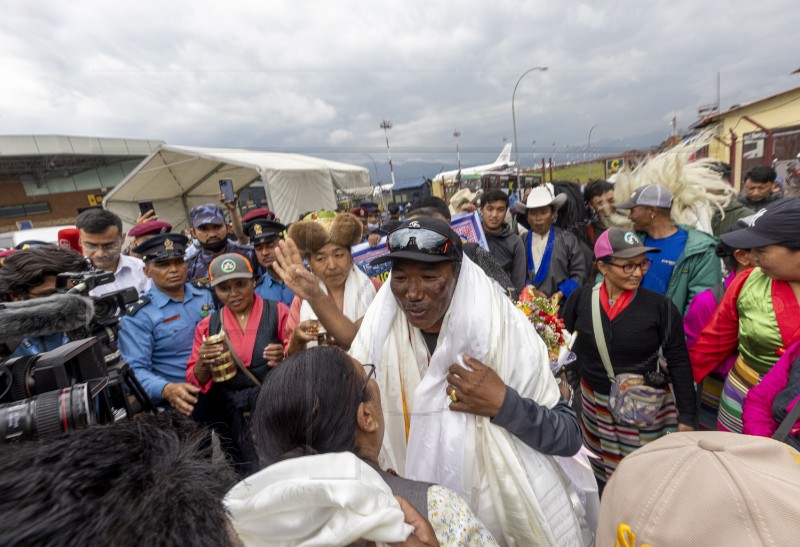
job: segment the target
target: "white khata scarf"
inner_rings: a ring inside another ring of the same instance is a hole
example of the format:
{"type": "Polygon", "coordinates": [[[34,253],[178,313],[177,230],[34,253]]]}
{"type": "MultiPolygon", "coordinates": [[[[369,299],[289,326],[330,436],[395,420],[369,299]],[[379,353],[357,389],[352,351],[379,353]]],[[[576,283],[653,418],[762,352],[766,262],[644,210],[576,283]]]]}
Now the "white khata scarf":
{"type": "Polygon", "coordinates": [[[268,545],[279,547],[332,545],[348,545],[359,539],[378,542],[378,545],[405,541],[414,529],[404,522],[404,515],[389,487],[370,466],[351,453],[333,453],[288,459],[270,466],[238,483],[228,493],[224,502],[231,515],[232,524],[245,546],[268,545]]]}
{"type": "MultiPolygon", "coordinates": [[[[343,301],[343,314],[354,323],[363,317],[377,293],[376,289],[369,277],[353,264],[346,280],[343,301]]],[[[303,299],[300,309],[300,322],[311,319],[316,320],[317,316],[307,301],[303,299]]],[[[328,294],[326,286],[320,280],[319,284],[323,291],[328,294]]],[[[306,347],[313,347],[318,344],[314,341],[308,343],[306,347]]]]}
{"type": "Polygon", "coordinates": [[[419,329],[412,327],[393,296],[388,281],[378,292],[351,347],[351,355],[363,363],[376,363],[386,428],[381,462],[407,478],[441,484],[463,495],[473,510],[501,544],[534,546],[583,545],[580,520],[583,510],[555,460],[534,450],[486,418],[449,410],[450,400],[446,393],[448,368],[464,354],[474,357],[495,370],[505,383],[518,391],[520,395],[548,408],[556,406],[560,395],[548,364],[546,347],[524,315],[498,290],[480,268],[464,256],[457,285],[429,365],[427,348],[419,329]]]}

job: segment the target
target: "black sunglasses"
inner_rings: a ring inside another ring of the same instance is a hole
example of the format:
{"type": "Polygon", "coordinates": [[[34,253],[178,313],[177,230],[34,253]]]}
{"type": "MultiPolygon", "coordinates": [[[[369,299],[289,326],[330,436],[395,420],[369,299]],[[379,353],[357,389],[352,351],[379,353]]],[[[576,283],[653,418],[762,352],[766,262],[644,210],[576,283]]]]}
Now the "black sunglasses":
{"type": "Polygon", "coordinates": [[[369,367],[366,380],[362,389],[362,401],[365,397],[367,388],[370,378],[371,379],[376,377],[376,364],[362,364],[362,367],[366,368],[369,367]]]}
{"type": "Polygon", "coordinates": [[[390,252],[409,250],[416,250],[427,254],[436,255],[446,255],[451,247],[452,242],[447,236],[426,228],[401,228],[390,233],[387,239],[387,246],[390,252]]]}

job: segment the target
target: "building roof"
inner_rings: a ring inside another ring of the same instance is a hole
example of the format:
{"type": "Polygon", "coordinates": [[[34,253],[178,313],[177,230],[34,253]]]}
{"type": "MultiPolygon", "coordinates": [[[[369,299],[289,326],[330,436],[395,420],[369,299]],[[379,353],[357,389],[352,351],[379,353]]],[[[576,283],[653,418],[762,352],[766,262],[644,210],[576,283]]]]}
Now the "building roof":
{"type": "Polygon", "coordinates": [[[728,116],[733,113],[772,99],[780,97],[800,90],[800,87],[797,87],[786,90],[746,103],[734,106],[725,111],[708,115],[690,126],[692,129],[705,127],[714,123],[720,119],[728,116]]]}
{"type": "Polygon", "coordinates": [[[422,177],[418,179],[416,179],[399,181],[394,184],[391,191],[395,192],[398,191],[415,189],[421,187],[429,181],[426,178],[422,177]]]}
{"type": "Polygon", "coordinates": [[[130,160],[140,160],[152,153],[164,141],[133,139],[48,135],[2,135],[0,139],[0,175],[31,175],[38,181],[58,177],[68,177],[78,173],[130,160]]]}

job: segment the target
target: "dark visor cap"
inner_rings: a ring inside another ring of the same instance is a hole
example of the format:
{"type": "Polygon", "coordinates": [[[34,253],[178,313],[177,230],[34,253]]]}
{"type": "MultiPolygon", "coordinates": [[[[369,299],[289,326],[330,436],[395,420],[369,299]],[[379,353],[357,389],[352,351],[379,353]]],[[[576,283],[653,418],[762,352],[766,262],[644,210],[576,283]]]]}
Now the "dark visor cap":
{"type": "Polygon", "coordinates": [[[800,197],[793,197],[780,200],[770,207],[759,210],[752,218],[749,227],[720,235],[721,242],[735,249],[750,249],[775,244],[800,241],[800,197]]]}
{"type": "Polygon", "coordinates": [[[427,263],[435,263],[449,261],[462,261],[463,253],[461,239],[446,222],[431,218],[421,218],[415,220],[403,222],[387,236],[387,246],[390,252],[387,254],[372,260],[371,264],[375,265],[400,259],[404,259],[427,263]]]}

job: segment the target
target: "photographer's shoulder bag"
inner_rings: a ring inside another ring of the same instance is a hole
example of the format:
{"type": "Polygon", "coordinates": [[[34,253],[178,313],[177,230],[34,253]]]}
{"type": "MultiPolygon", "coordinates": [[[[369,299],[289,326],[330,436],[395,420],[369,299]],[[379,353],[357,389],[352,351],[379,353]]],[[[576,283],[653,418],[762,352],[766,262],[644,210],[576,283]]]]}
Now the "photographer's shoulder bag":
{"type": "MultiPolygon", "coordinates": [[[[611,363],[605,338],[600,309],[600,282],[593,288],[592,297],[592,322],[597,347],[611,384],[611,388],[609,396],[609,410],[616,423],[636,427],[644,427],[654,424],[659,411],[666,400],[666,389],[646,385],[645,377],[640,374],[627,373],[615,375],[611,363]]],[[[656,373],[659,369],[659,365],[656,361],[656,373]]]]}

